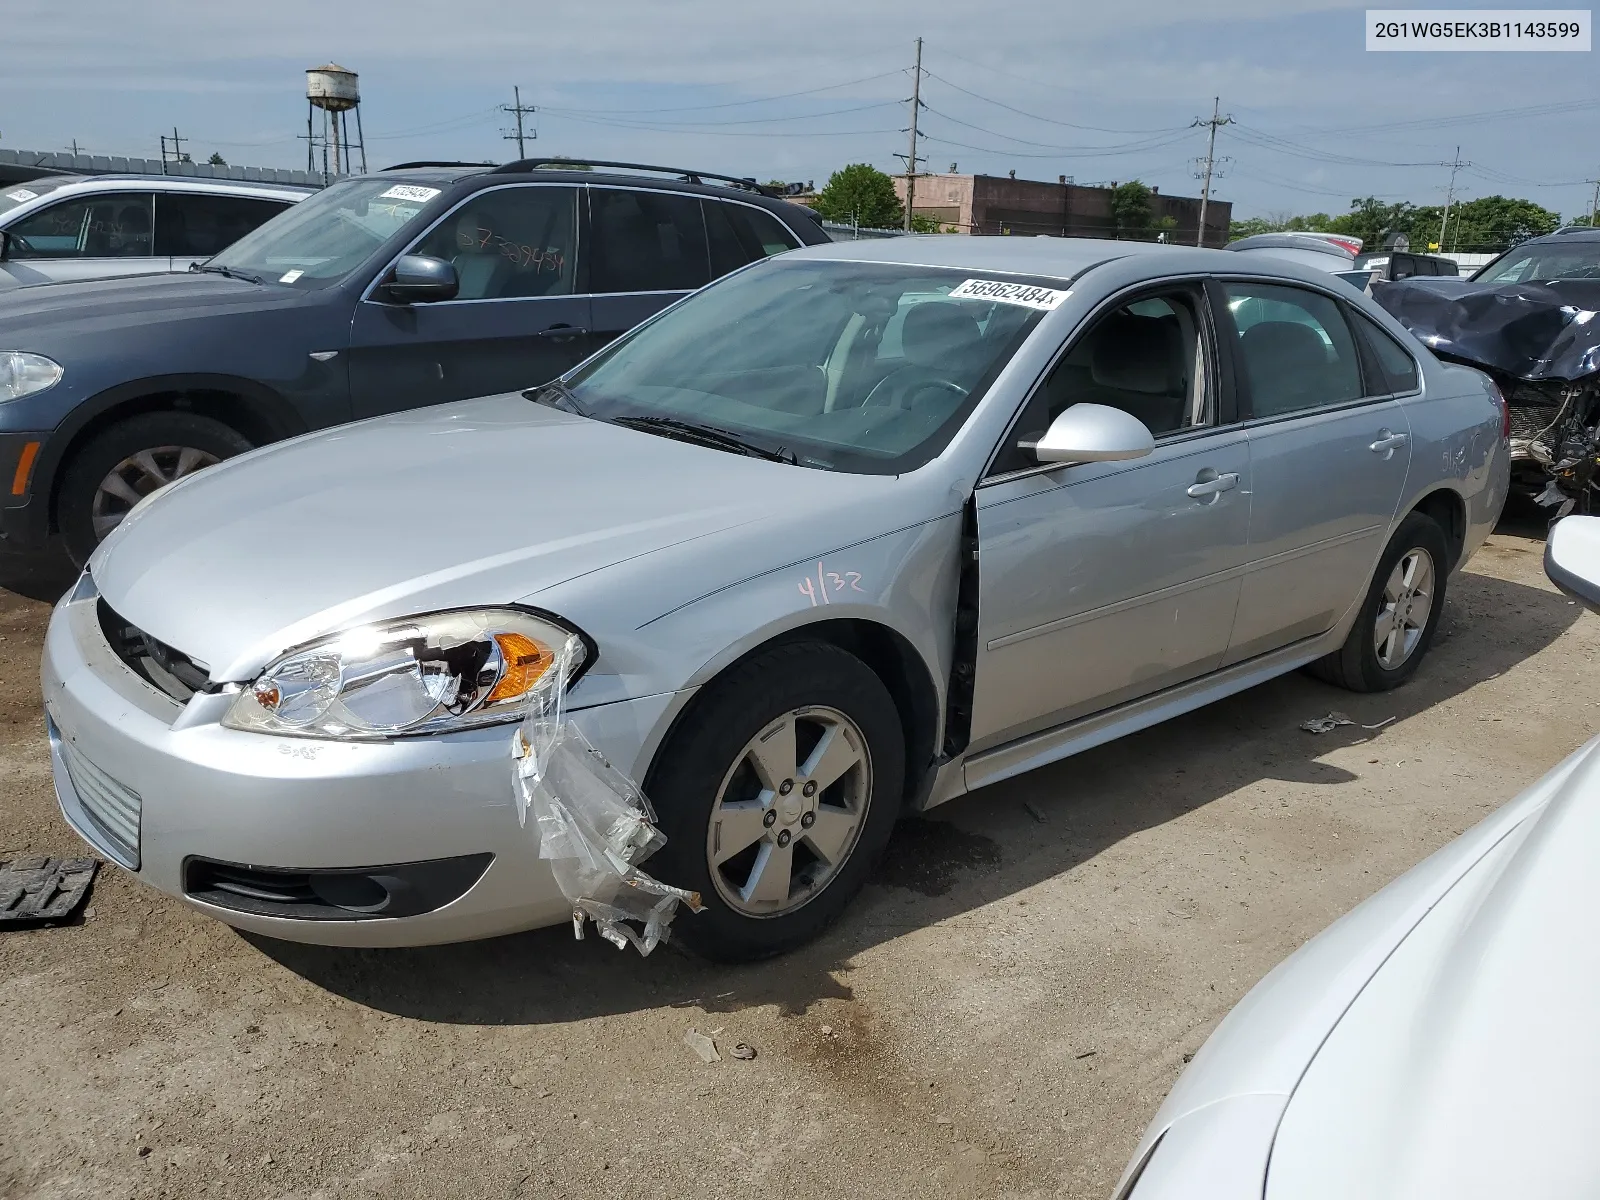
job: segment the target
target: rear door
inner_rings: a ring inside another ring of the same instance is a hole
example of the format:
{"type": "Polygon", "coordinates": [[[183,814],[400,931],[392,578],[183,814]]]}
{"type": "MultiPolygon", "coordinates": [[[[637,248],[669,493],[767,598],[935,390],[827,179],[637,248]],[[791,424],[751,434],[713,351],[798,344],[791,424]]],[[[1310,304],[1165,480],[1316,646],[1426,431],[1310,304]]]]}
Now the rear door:
{"type": "Polygon", "coordinates": [[[595,345],[603,345],[712,279],[705,221],[699,196],[644,188],[589,187],[590,227],[588,260],[595,345]]]}
{"type": "Polygon", "coordinates": [[[153,201],[149,191],[103,192],[64,199],[21,218],[7,227],[10,237],[7,264],[21,281],[63,281],[166,271],[168,260],[156,258],[152,245],[153,201]]]}
{"type": "Polygon", "coordinates": [[[408,252],[452,261],[461,286],[454,300],[409,304],[389,302],[378,282],[356,306],[351,333],[351,381],[353,413],[357,417],[526,388],[549,381],[585,357],[592,345],[590,300],[579,288],[578,206],[582,190],[572,185],[514,184],[481,190],[440,219],[408,252]]]}
{"type": "Polygon", "coordinates": [[[1395,386],[1365,366],[1343,305],[1325,292],[1273,282],[1232,280],[1221,283],[1224,339],[1234,355],[1250,449],[1254,491],[1249,570],[1245,577],[1228,662],[1240,661],[1327,631],[1366,589],[1404,488],[1411,452],[1409,421],[1395,386]]]}
{"type": "Polygon", "coordinates": [[[168,269],[182,271],[213,256],[290,206],[288,201],[272,199],[181,191],[160,191],[155,194],[155,254],[168,259],[168,269]]]}
{"type": "Polygon", "coordinates": [[[1052,369],[999,450],[996,463],[976,494],[980,567],[978,652],[970,745],[976,751],[1067,722],[1205,674],[1219,666],[1229,643],[1247,551],[1252,498],[1250,444],[1234,419],[1225,362],[1220,369],[1203,289],[1186,285],[1142,294],[1097,318],[1052,369]],[[1037,440],[1058,413],[1079,401],[1110,405],[1136,415],[1157,438],[1152,454],[1132,461],[1040,466],[1018,443],[1037,440]]]}

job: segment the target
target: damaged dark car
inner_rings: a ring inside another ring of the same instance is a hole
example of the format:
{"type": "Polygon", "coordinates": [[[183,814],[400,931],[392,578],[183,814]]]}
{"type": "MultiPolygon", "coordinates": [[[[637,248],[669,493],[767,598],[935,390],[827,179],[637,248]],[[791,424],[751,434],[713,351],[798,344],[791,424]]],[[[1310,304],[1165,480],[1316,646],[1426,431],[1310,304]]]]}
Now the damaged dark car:
{"type": "Polygon", "coordinates": [[[1558,510],[1556,515],[1595,511],[1600,484],[1600,228],[1572,227],[1515,246],[1468,279],[1414,279],[1374,288],[1374,298],[1441,358],[1476,367],[1495,380],[1507,402],[1510,424],[1513,492],[1558,510]]]}

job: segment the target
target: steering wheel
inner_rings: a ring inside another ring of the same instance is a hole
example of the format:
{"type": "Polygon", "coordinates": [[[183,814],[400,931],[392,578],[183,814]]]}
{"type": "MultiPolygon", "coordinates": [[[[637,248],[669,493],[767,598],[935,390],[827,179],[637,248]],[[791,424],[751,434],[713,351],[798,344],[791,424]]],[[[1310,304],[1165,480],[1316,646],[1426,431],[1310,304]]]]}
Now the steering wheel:
{"type": "Polygon", "coordinates": [[[863,402],[863,407],[875,404],[903,409],[912,409],[916,395],[927,390],[938,390],[952,393],[959,399],[965,399],[969,394],[968,390],[924,367],[909,365],[894,370],[874,387],[863,402]]]}

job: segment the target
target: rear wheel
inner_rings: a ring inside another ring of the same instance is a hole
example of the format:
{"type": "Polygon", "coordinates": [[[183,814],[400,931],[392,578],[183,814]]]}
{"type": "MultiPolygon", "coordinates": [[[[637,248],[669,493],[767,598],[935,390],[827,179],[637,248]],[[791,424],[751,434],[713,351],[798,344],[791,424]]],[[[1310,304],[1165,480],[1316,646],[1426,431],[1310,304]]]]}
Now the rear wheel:
{"type": "Polygon", "coordinates": [[[1444,603],[1448,571],[1449,554],[1444,532],[1433,518],[1415,511],[1403,520],[1381,559],[1360,612],[1342,648],[1311,665],[1309,671],[1320,678],[1354,692],[1386,691],[1404,683],[1416,672],[1432,641],[1444,603]]]}
{"type": "Polygon", "coordinates": [[[897,709],[880,679],[856,657],[828,644],[802,641],[765,651],[710,686],[662,751],[648,789],[669,842],[644,868],[670,883],[700,891],[706,910],[678,917],[673,931],[688,947],[709,958],[736,962],[777,954],[813,938],[839,915],[863,884],[894,828],[904,784],[904,739],[897,709]]]}
{"type": "Polygon", "coordinates": [[[81,567],[96,547],[143,497],[182,477],[252,448],[250,441],[220,421],[189,413],[163,412],[137,416],[117,424],[98,435],[70,460],[63,475],[57,505],[58,524],[69,554],[81,567]]]}

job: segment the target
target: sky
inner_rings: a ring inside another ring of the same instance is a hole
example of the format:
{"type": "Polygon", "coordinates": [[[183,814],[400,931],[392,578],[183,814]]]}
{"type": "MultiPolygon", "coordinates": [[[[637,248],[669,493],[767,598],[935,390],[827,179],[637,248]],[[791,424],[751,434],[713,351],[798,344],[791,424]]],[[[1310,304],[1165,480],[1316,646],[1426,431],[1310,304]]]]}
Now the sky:
{"type": "Polygon", "coordinates": [[[920,125],[925,168],[1088,183],[1138,178],[1169,193],[1197,195],[1196,160],[1206,153],[1206,129],[1192,126],[1221,97],[1216,198],[1234,202],[1236,216],[1345,211],[1357,196],[1441,204],[1460,146],[1455,196],[1521,195],[1569,216],[1588,211],[1600,171],[1600,146],[1589,134],[1600,111],[1600,70],[1592,53],[1367,53],[1363,8],[1324,0],[1143,0],[1137,3],[810,0],[787,6],[741,0],[592,0],[579,4],[459,0],[450,7],[407,0],[278,0],[269,6],[214,0],[8,0],[0,51],[0,147],[52,151],[76,142],[90,153],[159,157],[159,136],[176,126],[197,161],[219,151],[229,162],[263,166],[305,166],[304,69],[332,60],[359,73],[369,167],[413,159],[502,160],[516,155],[506,111],[517,85],[538,134],[528,153],[660,163],[768,180],[817,181],[850,161],[903,172],[914,38],[924,38],[920,125]]]}

